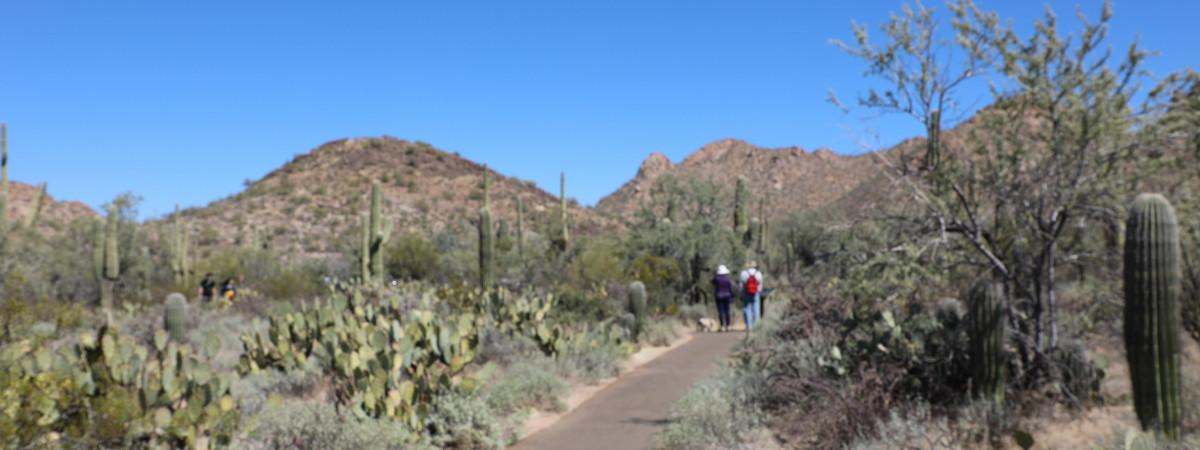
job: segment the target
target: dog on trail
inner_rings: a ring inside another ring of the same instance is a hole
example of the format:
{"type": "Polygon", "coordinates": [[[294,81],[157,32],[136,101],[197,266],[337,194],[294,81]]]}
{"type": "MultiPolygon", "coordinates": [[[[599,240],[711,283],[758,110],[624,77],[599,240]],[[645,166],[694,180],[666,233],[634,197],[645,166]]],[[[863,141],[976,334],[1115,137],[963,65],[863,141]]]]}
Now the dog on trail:
{"type": "Polygon", "coordinates": [[[712,332],[717,330],[717,323],[714,319],[706,317],[702,317],[697,320],[697,331],[712,332]]]}

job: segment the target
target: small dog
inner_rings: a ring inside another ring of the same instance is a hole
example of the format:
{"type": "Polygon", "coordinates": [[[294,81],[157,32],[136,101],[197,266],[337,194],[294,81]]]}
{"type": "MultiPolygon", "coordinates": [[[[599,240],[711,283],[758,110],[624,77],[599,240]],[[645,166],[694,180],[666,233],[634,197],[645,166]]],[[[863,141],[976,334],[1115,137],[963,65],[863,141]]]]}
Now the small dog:
{"type": "Polygon", "coordinates": [[[711,318],[705,317],[700,317],[697,322],[697,331],[712,332],[717,330],[717,324],[715,320],[711,318]]]}

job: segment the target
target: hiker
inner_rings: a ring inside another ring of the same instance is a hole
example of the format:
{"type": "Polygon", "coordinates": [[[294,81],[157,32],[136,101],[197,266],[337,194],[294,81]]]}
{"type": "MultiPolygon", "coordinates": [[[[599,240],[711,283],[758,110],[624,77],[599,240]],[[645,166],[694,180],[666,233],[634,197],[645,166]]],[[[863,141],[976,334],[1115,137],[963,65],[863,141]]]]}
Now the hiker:
{"type": "Polygon", "coordinates": [[[198,291],[199,296],[203,303],[208,303],[212,302],[214,294],[214,289],[216,285],[212,273],[207,273],[204,280],[200,284],[198,291]]]}
{"type": "Polygon", "coordinates": [[[746,269],[740,273],[740,281],[747,332],[751,330],[759,318],[758,302],[759,300],[759,293],[763,278],[762,273],[756,270],[756,263],[752,261],[746,264],[746,269]]]}
{"type": "Polygon", "coordinates": [[[233,301],[236,295],[236,286],[232,277],[229,277],[223,284],[221,288],[221,296],[225,298],[230,301],[233,301]]]}
{"type": "Polygon", "coordinates": [[[723,332],[728,331],[731,320],[730,317],[730,304],[733,294],[733,283],[729,276],[730,272],[728,268],[724,265],[719,265],[712,281],[714,288],[715,296],[719,317],[719,330],[723,332]]]}

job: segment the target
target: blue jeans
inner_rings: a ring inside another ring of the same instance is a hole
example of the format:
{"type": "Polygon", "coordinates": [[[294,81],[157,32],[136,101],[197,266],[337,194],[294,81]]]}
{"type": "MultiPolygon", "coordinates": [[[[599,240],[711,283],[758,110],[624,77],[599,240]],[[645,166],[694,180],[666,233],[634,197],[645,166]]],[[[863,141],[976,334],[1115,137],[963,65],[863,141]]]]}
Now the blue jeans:
{"type": "Polygon", "coordinates": [[[743,300],[744,316],[747,330],[752,330],[754,325],[758,320],[758,310],[757,306],[758,302],[758,294],[743,293],[743,300]]]}
{"type": "Polygon", "coordinates": [[[731,321],[730,309],[731,297],[723,296],[716,297],[716,301],[719,317],[720,326],[724,328],[729,326],[731,321]]]}

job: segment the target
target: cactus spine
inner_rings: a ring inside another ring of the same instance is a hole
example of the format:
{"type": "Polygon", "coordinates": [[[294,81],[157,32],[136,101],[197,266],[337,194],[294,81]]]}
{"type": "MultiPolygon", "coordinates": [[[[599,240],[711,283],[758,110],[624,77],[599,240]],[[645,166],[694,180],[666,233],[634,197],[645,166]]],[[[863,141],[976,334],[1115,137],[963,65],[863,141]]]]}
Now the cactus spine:
{"type": "Polygon", "coordinates": [[[565,192],[565,172],[562,171],[560,181],[560,203],[562,227],[561,233],[562,247],[565,250],[569,241],[569,231],[567,207],[567,202],[565,192]]]}
{"type": "Polygon", "coordinates": [[[186,298],[183,294],[177,293],[172,293],[166,297],[164,315],[164,327],[168,333],[171,339],[177,342],[182,342],[186,327],[186,311],[187,303],[186,298]]]}
{"type": "Polygon", "coordinates": [[[642,330],[645,325],[646,307],[646,291],[643,283],[639,281],[635,281],[630,284],[629,301],[629,307],[635,318],[633,330],[630,331],[636,341],[640,335],[642,330]]]}
{"type": "Polygon", "coordinates": [[[740,235],[746,235],[748,228],[748,216],[746,203],[748,200],[748,195],[745,176],[739,175],[737,178],[734,203],[734,232],[740,235]]]}
{"type": "Polygon", "coordinates": [[[388,242],[393,225],[393,222],[382,217],[382,196],[380,180],[374,180],[372,184],[370,217],[363,217],[362,256],[363,281],[370,281],[373,276],[383,280],[383,259],[383,247],[388,242]]]}
{"type": "Polygon", "coordinates": [[[94,235],[97,241],[94,245],[103,246],[103,252],[98,259],[94,253],[94,262],[101,261],[101,267],[96,267],[95,271],[99,274],[101,301],[102,309],[107,312],[112,311],[113,301],[113,290],[120,271],[117,241],[117,230],[118,210],[117,206],[109,206],[107,221],[101,245],[99,234],[94,235]]]}
{"type": "Polygon", "coordinates": [[[1006,375],[1006,359],[1004,351],[1007,308],[1003,284],[995,282],[984,281],[977,284],[969,293],[968,318],[968,329],[972,384],[975,397],[1003,404],[1005,395],[1006,375]]]}
{"type": "Polygon", "coordinates": [[[1124,334],[1132,384],[1135,410],[1143,429],[1159,431],[1173,440],[1179,440],[1181,431],[1180,357],[1179,315],[1177,301],[1180,289],[1180,250],[1178,230],[1174,209],[1165,198],[1157,194],[1141,194],[1134,201],[1127,220],[1124,256],[1124,285],[1126,298],[1124,334]]]}
{"type": "Polygon", "coordinates": [[[479,238],[480,278],[480,286],[484,289],[490,289],[494,282],[494,239],[491,224],[490,212],[486,206],[479,210],[480,217],[478,226],[479,238]]]}

